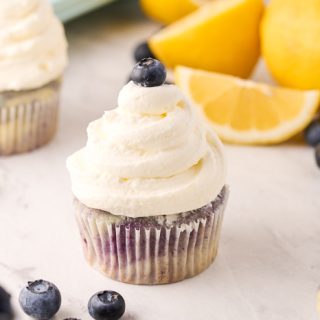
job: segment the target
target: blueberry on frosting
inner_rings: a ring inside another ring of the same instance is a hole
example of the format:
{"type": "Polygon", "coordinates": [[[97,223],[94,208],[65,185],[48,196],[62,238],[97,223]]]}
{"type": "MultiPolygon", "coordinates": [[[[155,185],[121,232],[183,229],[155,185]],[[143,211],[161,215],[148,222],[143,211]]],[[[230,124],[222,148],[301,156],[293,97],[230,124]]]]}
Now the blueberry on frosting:
{"type": "Polygon", "coordinates": [[[155,59],[151,58],[144,58],[137,63],[134,67],[131,74],[131,78],[135,84],[145,87],[152,87],[161,86],[165,82],[166,78],[166,70],[163,64],[159,61],[155,59]]]}

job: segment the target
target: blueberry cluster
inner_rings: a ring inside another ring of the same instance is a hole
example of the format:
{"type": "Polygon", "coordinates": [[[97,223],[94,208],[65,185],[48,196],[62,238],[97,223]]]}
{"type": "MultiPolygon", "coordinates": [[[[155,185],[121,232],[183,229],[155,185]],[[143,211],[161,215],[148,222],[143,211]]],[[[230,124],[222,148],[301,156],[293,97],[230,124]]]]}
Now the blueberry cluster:
{"type": "MultiPolygon", "coordinates": [[[[37,280],[29,283],[20,291],[19,302],[21,307],[25,313],[33,319],[42,320],[49,320],[59,311],[61,304],[61,295],[59,289],[54,284],[44,280],[37,280]]],[[[102,291],[93,295],[88,302],[88,310],[91,317],[97,320],[117,320],[125,313],[125,302],[122,296],[118,293],[114,291],[102,291]]],[[[69,318],[63,320],[80,320],[76,318],[69,318]]]]}
{"type": "Polygon", "coordinates": [[[315,159],[318,166],[320,169],[320,118],[316,118],[316,119],[312,121],[306,129],[304,134],[306,142],[311,146],[315,148],[315,159]]]}

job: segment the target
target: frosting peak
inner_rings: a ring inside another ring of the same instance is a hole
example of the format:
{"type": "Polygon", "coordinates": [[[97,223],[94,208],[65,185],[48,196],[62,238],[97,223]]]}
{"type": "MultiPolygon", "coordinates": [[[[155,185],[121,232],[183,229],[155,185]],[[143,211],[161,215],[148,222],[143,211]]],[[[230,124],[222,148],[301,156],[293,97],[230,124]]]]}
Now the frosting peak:
{"type": "Polygon", "coordinates": [[[221,190],[225,182],[225,167],[221,143],[215,134],[208,129],[194,113],[193,109],[188,105],[178,88],[173,85],[166,85],[148,88],[138,86],[131,82],[121,90],[118,100],[118,108],[106,112],[103,117],[91,123],[88,128],[88,141],[86,147],[68,158],[67,165],[71,175],[73,190],[76,197],[87,206],[98,209],[104,210],[116,215],[124,215],[134,217],[168,214],[174,214],[199,208],[214,200],[221,190]]]}
{"type": "Polygon", "coordinates": [[[167,85],[152,87],[145,87],[139,86],[135,84],[131,81],[120,91],[118,99],[118,106],[119,111],[131,113],[135,113],[143,115],[162,115],[168,112],[174,110],[178,106],[182,107],[184,104],[184,98],[181,92],[173,85],[167,85]]]}
{"type": "Polygon", "coordinates": [[[62,24],[55,16],[49,3],[47,0],[12,0],[8,1],[0,1],[0,91],[29,89],[41,86],[61,76],[67,62],[67,46],[62,24]]]}

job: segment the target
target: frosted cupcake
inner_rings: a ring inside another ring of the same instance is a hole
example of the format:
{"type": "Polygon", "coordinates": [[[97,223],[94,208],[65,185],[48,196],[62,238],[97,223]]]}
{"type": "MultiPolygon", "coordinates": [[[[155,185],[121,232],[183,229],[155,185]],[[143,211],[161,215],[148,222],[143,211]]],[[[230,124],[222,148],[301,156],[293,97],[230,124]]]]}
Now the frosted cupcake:
{"type": "Polygon", "coordinates": [[[67,62],[67,46],[63,28],[60,22],[54,15],[50,4],[45,0],[12,0],[8,1],[0,1],[0,155],[7,155],[30,151],[50,141],[56,131],[60,83],[62,74],[67,62]]]}
{"type": "Polygon", "coordinates": [[[67,158],[67,166],[71,176],[72,188],[75,198],[76,215],[81,235],[84,252],[88,262],[110,278],[124,282],[136,284],[160,284],[176,282],[193,276],[203,271],[213,262],[217,252],[221,224],[228,193],[225,183],[225,163],[221,143],[215,133],[209,130],[188,104],[176,86],[163,84],[166,76],[165,69],[159,61],[150,58],[141,60],[134,68],[131,81],[121,90],[118,100],[118,108],[106,112],[102,118],[91,123],[88,128],[88,141],[86,147],[67,158]]]}

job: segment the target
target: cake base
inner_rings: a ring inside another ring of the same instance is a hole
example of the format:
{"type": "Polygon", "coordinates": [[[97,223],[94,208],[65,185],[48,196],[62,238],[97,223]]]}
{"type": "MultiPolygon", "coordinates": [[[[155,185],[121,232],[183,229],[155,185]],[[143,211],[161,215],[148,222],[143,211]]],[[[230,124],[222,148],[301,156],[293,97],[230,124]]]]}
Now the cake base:
{"type": "Polygon", "coordinates": [[[202,208],[192,211],[175,215],[149,217],[143,218],[132,218],[121,216],[115,216],[107,212],[87,207],[75,198],[76,216],[81,235],[84,253],[88,263],[110,278],[122,282],[134,284],[163,284],[177,282],[194,276],[200,273],[211,265],[215,258],[217,253],[223,215],[228,195],[228,188],[224,187],[215,200],[202,208]]]}
{"type": "Polygon", "coordinates": [[[50,141],[54,137],[57,127],[59,99],[59,95],[61,79],[57,79],[40,88],[28,90],[14,91],[8,91],[0,93],[0,155],[9,155],[22,153],[31,151],[44,145],[50,141]]]}

